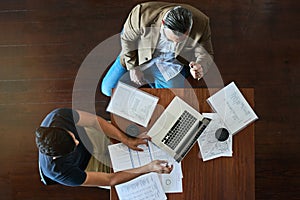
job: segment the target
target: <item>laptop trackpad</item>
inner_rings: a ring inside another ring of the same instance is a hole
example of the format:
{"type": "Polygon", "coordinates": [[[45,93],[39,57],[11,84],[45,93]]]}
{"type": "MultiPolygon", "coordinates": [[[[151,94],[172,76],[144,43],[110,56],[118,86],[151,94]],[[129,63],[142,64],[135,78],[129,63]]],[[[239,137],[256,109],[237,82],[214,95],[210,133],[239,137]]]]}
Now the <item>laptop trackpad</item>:
{"type": "Polygon", "coordinates": [[[166,110],[163,116],[162,115],[162,120],[160,120],[160,127],[165,128],[163,129],[169,130],[172,125],[175,121],[178,116],[176,118],[174,115],[167,111],[166,110]]]}
{"type": "Polygon", "coordinates": [[[165,111],[158,119],[154,124],[150,131],[148,133],[151,137],[155,136],[155,135],[159,137],[164,137],[165,133],[169,130],[173,123],[175,122],[176,118],[174,115],[167,111],[165,111]],[[162,133],[162,135],[159,135],[159,133],[162,133]]]}

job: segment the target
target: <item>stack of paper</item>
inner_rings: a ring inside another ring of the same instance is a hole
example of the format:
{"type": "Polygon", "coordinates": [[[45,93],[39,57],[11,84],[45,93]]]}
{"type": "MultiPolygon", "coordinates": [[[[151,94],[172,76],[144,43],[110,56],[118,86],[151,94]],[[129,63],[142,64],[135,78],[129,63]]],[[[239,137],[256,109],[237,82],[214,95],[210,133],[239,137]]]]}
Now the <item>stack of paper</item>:
{"type": "Polygon", "coordinates": [[[156,173],[149,173],[127,182],[116,186],[116,190],[120,200],[166,200],[167,198],[160,183],[158,176],[156,173]]]}
{"type": "Polygon", "coordinates": [[[244,128],[252,122],[259,119],[235,84],[234,81],[207,99],[207,101],[212,108],[216,113],[203,113],[203,115],[211,119],[212,119],[208,126],[199,138],[198,141],[199,146],[203,160],[204,161],[212,159],[223,156],[232,156],[232,146],[233,138],[232,136],[244,128]],[[219,141],[216,137],[216,131],[220,129],[224,129],[228,131],[229,135],[228,139],[224,141],[219,141]]]}
{"type": "Polygon", "coordinates": [[[232,134],[229,134],[229,135],[228,139],[224,141],[220,141],[216,138],[215,134],[218,129],[222,128],[226,128],[226,126],[218,115],[214,113],[203,113],[203,116],[211,119],[211,121],[205,130],[200,136],[198,140],[198,142],[201,154],[203,161],[205,161],[209,160],[223,156],[229,157],[232,156],[232,134]]]}
{"type": "Polygon", "coordinates": [[[147,164],[155,160],[167,160],[169,164],[173,164],[173,171],[169,174],[158,174],[159,178],[161,186],[162,186],[165,193],[177,193],[183,191],[182,186],[182,180],[183,176],[182,172],[181,163],[178,163],[171,157],[165,152],[160,149],[154,144],[152,142],[148,142],[148,148],[145,144],[138,147],[143,148],[144,151],[135,151],[129,148],[125,145],[121,143],[110,145],[108,147],[111,159],[114,172],[130,169],[142,166],[147,164]]]}

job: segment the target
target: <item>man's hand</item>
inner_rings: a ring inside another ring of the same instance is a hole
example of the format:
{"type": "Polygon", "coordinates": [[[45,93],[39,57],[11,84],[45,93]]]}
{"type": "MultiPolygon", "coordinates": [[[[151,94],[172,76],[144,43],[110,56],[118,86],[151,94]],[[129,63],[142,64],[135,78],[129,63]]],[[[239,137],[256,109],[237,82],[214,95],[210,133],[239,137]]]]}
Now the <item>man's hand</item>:
{"type": "Polygon", "coordinates": [[[143,149],[137,146],[142,145],[148,145],[148,140],[151,140],[151,137],[145,134],[140,137],[136,138],[126,137],[128,138],[124,141],[121,142],[123,143],[130,148],[134,150],[141,151],[143,151],[143,149]]]}
{"type": "Polygon", "coordinates": [[[173,169],[173,165],[169,165],[168,162],[169,161],[161,160],[155,160],[153,161],[147,165],[149,167],[149,171],[151,172],[162,173],[170,173],[173,169]]]}
{"type": "Polygon", "coordinates": [[[190,72],[194,79],[198,79],[198,80],[202,78],[204,74],[202,66],[198,63],[192,61],[192,62],[189,63],[190,68],[190,72]]]}
{"type": "Polygon", "coordinates": [[[131,81],[138,85],[142,85],[146,82],[144,80],[144,76],[143,72],[138,69],[131,69],[130,71],[129,69],[130,77],[131,81]]]}

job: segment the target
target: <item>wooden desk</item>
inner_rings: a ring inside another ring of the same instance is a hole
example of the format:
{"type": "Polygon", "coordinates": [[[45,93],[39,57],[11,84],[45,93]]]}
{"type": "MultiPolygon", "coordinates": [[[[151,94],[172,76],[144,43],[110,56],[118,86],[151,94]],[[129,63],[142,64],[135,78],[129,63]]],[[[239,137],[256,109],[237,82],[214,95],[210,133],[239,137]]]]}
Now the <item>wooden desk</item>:
{"type": "MultiPolygon", "coordinates": [[[[223,157],[204,162],[199,157],[199,148],[197,142],[182,162],[183,178],[183,193],[167,194],[168,200],[228,200],[255,200],[255,169],[254,124],[252,124],[234,136],[233,143],[233,157],[225,158],[223,157]]],[[[205,112],[211,112],[211,109],[205,100],[210,96],[208,89],[199,88],[195,89],[150,89],[146,88],[144,90],[151,94],[158,96],[160,99],[158,103],[164,107],[169,104],[172,99],[176,95],[182,98],[191,105],[202,113],[205,112]]],[[[254,89],[241,89],[241,91],[251,106],[254,106],[254,89]]],[[[118,198],[115,189],[112,187],[111,194],[111,200],[117,200],[118,198]]],[[[121,127],[126,124],[124,120],[124,124],[118,123],[121,127]]],[[[152,119],[150,123],[155,123],[152,119]]]]}

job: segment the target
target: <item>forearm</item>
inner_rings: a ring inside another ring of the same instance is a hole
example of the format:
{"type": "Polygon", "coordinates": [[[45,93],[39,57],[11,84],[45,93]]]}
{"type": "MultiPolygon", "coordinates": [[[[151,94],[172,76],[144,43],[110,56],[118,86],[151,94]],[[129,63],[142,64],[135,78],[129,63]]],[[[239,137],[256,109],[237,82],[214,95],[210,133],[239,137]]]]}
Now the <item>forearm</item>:
{"type": "Polygon", "coordinates": [[[121,54],[121,63],[126,65],[124,66],[129,70],[133,69],[134,67],[138,65],[137,61],[138,53],[138,49],[137,40],[139,37],[139,35],[135,33],[135,32],[131,30],[127,30],[124,28],[123,32],[121,35],[121,45],[122,49],[121,54]]]}
{"type": "Polygon", "coordinates": [[[112,186],[129,181],[139,176],[150,172],[163,173],[169,173],[173,170],[173,166],[172,165],[168,165],[168,162],[163,160],[155,160],[148,164],[137,168],[122,171],[114,173],[108,174],[110,173],[94,172],[86,172],[87,176],[85,182],[81,185],[84,186],[112,186]]]}
{"type": "Polygon", "coordinates": [[[163,160],[155,160],[150,163],[141,167],[127,170],[125,171],[119,172],[112,174],[110,181],[111,186],[112,185],[115,185],[121,183],[131,180],[139,176],[150,172],[163,173],[170,173],[173,169],[173,165],[169,165],[167,161],[163,160]]]}
{"type": "Polygon", "coordinates": [[[140,15],[141,17],[140,9],[140,5],[137,5],[137,6],[133,8],[125,22],[123,28],[121,35],[121,40],[122,54],[121,58],[124,59],[125,64],[127,69],[130,70],[134,68],[134,67],[138,65],[137,61],[138,59],[137,58],[138,42],[143,31],[140,22],[140,15]]]}
{"type": "Polygon", "coordinates": [[[82,111],[77,110],[77,111],[79,114],[80,118],[77,124],[78,126],[87,127],[92,127],[100,132],[104,133],[106,135],[111,138],[115,139],[124,143],[128,140],[128,136],[127,136],[114,126],[101,117],[93,114],[82,111]]]}
{"type": "Polygon", "coordinates": [[[197,39],[198,43],[197,48],[196,46],[195,51],[196,63],[200,63],[203,68],[204,73],[206,73],[212,64],[213,62],[213,57],[214,53],[211,38],[211,31],[209,23],[209,19],[207,19],[203,25],[205,27],[203,31],[202,37],[197,39]]]}
{"type": "Polygon", "coordinates": [[[114,186],[131,180],[139,176],[150,172],[148,165],[146,165],[141,167],[127,170],[109,174],[110,173],[94,172],[87,172],[87,177],[85,181],[82,185],[83,186],[114,186]]]}
{"type": "Polygon", "coordinates": [[[144,166],[124,171],[113,173],[111,177],[110,184],[111,186],[126,182],[131,180],[139,176],[150,172],[148,165],[146,165],[144,166]]]}
{"type": "Polygon", "coordinates": [[[204,47],[200,46],[196,48],[195,47],[195,51],[196,63],[198,63],[202,66],[204,74],[207,73],[208,69],[212,66],[214,62],[213,61],[213,55],[208,53],[204,47]]]}
{"type": "Polygon", "coordinates": [[[129,139],[127,135],[126,135],[117,128],[117,127],[103,119],[104,118],[98,117],[97,116],[97,121],[95,125],[99,131],[103,132],[104,134],[113,139],[115,139],[125,144],[126,144],[128,139],[129,139]]]}

